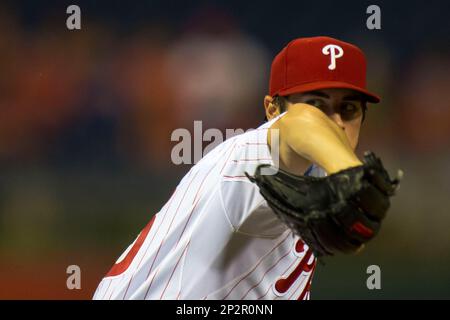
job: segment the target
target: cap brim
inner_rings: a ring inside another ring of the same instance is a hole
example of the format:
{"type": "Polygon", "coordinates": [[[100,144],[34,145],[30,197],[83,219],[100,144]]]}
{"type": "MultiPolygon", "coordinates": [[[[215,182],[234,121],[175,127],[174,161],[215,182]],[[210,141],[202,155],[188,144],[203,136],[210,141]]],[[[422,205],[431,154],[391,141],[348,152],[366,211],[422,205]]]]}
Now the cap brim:
{"type": "Polygon", "coordinates": [[[284,96],[296,93],[303,93],[309,91],[324,89],[331,89],[338,88],[349,89],[354,90],[362,94],[366,97],[367,101],[373,103],[380,103],[380,98],[376,95],[370,92],[365,89],[348,83],[336,81],[320,81],[318,82],[312,82],[299,85],[280,91],[277,95],[284,96]]]}

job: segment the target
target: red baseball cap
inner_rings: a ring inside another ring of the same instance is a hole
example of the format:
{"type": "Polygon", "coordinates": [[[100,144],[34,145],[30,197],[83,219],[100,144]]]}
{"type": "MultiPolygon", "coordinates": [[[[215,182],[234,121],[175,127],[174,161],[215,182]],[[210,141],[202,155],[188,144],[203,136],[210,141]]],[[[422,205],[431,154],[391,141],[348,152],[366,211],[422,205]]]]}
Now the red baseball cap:
{"type": "Polygon", "coordinates": [[[329,37],[319,36],[321,37],[299,38],[292,41],[275,57],[272,63],[270,79],[270,95],[273,96],[277,95],[282,96],[316,90],[335,88],[345,88],[354,90],[363,94],[369,102],[377,103],[381,100],[378,96],[368,91],[366,87],[366,59],[364,54],[361,49],[351,44],[329,37]]]}

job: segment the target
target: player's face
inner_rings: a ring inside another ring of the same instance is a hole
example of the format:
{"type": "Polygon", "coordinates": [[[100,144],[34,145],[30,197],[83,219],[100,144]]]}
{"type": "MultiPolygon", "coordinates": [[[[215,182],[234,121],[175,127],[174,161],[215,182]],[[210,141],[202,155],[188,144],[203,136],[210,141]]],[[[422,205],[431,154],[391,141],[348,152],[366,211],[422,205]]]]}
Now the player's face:
{"type": "Polygon", "coordinates": [[[363,100],[361,94],[349,89],[324,89],[315,91],[290,95],[289,100],[288,109],[298,103],[304,103],[312,105],[318,108],[323,112],[340,127],[344,130],[352,148],[355,149],[358,143],[363,113],[363,100]]]}

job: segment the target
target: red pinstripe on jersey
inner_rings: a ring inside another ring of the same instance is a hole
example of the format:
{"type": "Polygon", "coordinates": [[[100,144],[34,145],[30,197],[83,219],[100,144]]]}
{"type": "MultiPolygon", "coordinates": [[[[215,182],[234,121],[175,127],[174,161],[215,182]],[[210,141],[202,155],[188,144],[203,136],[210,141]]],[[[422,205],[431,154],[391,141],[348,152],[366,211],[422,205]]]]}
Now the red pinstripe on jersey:
{"type": "MultiPolygon", "coordinates": [[[[303,265],[302,262],[305,261],[304,263],[308,262],[311,257],[311,255],[308,256],[308,252],[311,250],[308,250],[304,257],[303,256],[296,268],[292,271],[288,277],[283,277],[277,280],[273,286],[269,286],[263,295],[262,295],[256,299],[259,300],[263,298],[267,295],[271,288],[273,288],[278,296],[283,296],[296,280],[302,272],[299,272],[303,265]],[[281,290],[284,292],[279,292],[276,287],[277,285],[282,286],[281,290]],[[286,286],[286,288],[283,287],[286,286]]],[[[311,264],[311,265],[307,264],[303,271],[308,272],[312,270],[312,272],[309,277],[308,283],[310,284],[316,263],[315,258],[311,264]]],[[[295,253],[302,253],[304,250],[304,244],[300,239],[296,242],[295,249],[295,253]]],[[[292,268],[292,267],[296,261],[294,260],[282,274],[286,274],[287,271],[292,268]]],[[[301,287],[302,283],[300,283],[288,299],[291,299],[293,294],[297,291],[299,287],[301,287]]]]}
{"type": "Polygon", "coordinates": [[[163,297],[175,272],[178,266],[180,261],[184,255],[190,243],[190,240],[186,245],[175,266],[165,287],[162,293],[161,294],[160,299],[161,301],[163,297]]]}
{"type": "Polygon", "coordinates": [[[245,298],[250,292],[252,290],[259,286],[264,279],[267,274],[268,273],[276,267],[280,261],[284,259],[285,257],[291,253],[292,248],[290,248],[285,254],[278,259],[274,265],[273,265],[268,269],[265,272],[262,276],[258,283],[257,283],[250,288],[248,290],[241,298],[241,300],[245,299],[245,298]]]}
{"type": "MultiPolygon", "coordinates": [[[[179,237],[175,246],[175,248],[177,247],[179,242],[183,235],[189,222],[196,207],[198,203],[198,196],[203,185],[206,179],[217,165],[219,163],[217,163],[213,166],[212,166],[203,179],[198,189],[194,198],[194,202],[193,203],[194,205],[190,213],[186,223],[179,237]]],[[[173,274],[177,266],[179,261],[178,261],[172,272],[173,276],[173,274]]],[[[232,147],[232,150],[234,150],[236,143],[234,143],[232,147]]],[[[166,286],[167,289],[167,287],[172,277],[172,276],[171,276],[166,286]]],[[[180,295],[181,293],[181,289],[179,294],[180,295]]],[[[232,154],[232,151],[229,153],[232,154]]],[[[185,251],[187,247],[188,246],[186,246],[185,251]]],[[[189,242],[187,243],[190,243],[190,239],[189,242]]],[[[226,154],[226,152],[223,153],[226,154]]],[[[147,292],[148,294],[148,289],[147,292]]]]}
{"type": "MultiPolygon", "coordinates": [[[[287,273],[297,261],[298,260],[293,260],[291,264],[281,273],[283,275],[287,273]]],[[[275,283],[274,283],[270,286],[269,286],[267,290],[264,295],[263,295],[258,298],[258,300],[261,299],[266,296],[272,287],[274,287],[275,283]]],[[[298,242],[297,243],[298,245],[298,242]]]]}
{"type": "MultiPolygon", "coordinates": [[[[315,271],[315,267],[308,278],[305,286],[297,300],[304,300],[306,296],[307,293],[308,295],[308,299],[309,297],[312,279],[315,271]]],[[[289,298],[290,300],[294,294],[298,289],[301,285],[301,283],[294,291],[289,298]]],[[[314,264],[316,263],[314,260],[314,264]]]]}
{"type": "Polygon", "coordinates": [[[104,300],[106,296],[108,290],[112,282],[112,279],[111,279],[108,286],[105,291],[101,299],[102,300],[104,300]]]}
{"type": "Polygon", "coordinates": [[[309,248],[305,255],[291,274],[286,278],[282,278],[277,281],[275,285],[275,289],[278,295],[284,295],[288,290],[298,278],[302,272],[311,272],[315,265],[315,258],[311,264],[307,264],[312,255],[312,252],[309,248]]]}
{"type": "Polygon", "coordinates": [[[270,150],[267,145],[267,126],[233,138],[208,155],[192,168],[174,192],[162,210],[153,217],[153,226],[144,238],[145,227],[124,257],[134,261],[128,269],[134,268],[113,278],[105,277],[96,292],[95,298],[104,297],[118,298],[117,291],[121,298],[167,299],[172,297],[189,299],[198,297],[232,299],[244,299],[265,298],[272,288],[271,298],[292,299],[309,297],[311,280],[314,271],[315,261],[308,263],[312,258],[290,231],[283,231],[273,238],[266,237],[268,229],[278,232],[280,227],[273,225],[275,217],[268,212],[269,208],[252,183],[236,184],[235,181],[248,181],[245,172],[252,173],[256,166],[262,163],[271,163],[270,150]],[[228,241],[239,240],[234,233],[239,233],[242,225],[242,235],[248,237],[242,252],[235,257],[226,254],[221,258],[222,250],[228,241]],[[201,270],[193,270],[198,263],[193,254],[206,263],[201,270]],[[212,240],[211,245],[207,250],[202,250],[203,242],[212,240]],[[251,223],[260,218],[259,223],[243,225],[247,220],[251,223]],[[206,278],[213,277],[213,281],[201,282],[206,278]],[[227,267],[223,274],[217,268],[227,267]],[[139,243],[140,247],[137,253],[135,243],[139,243]],[[250,233],[245,233],[248,227],[252,228],[250,233]],[[243,207],[249,212],[241,212],[243,207]],[[246,254],[246,251],[259,254],[246,254]],[[201,278],[197,271],[203,272],[201,278]],[[214,264],[219,261],[227,263],[214,264]]]}
{"type": "Polygon", "coordinates": [[[231,162],[236,163],[247,161],[270,161],[273,159],[269,158],[256,158],[254,159],[245,159],[231,160],[231,162]]]}
{"type": "MultiPolygon", "coordinates": [[[[162,240],[154,257],[151,265],[148,272],[147,276],[147,280],[153,268],[153,266],[157,258],[161,248],[164,243],[167,236],[168,235],[171,228],[173,222],[181,205],[183,200],[186,195],[188,190],[189,190],[189,187],[194,180],[197,175],[199,171],[197,171],[194,175],[185,191],[174,214],[164,237],[162,240]]],[[[146,294],[146,297],[150,289],[154,279],[156,275],[156,273],[155,273],[148,287],[146,294]]]]}
{"type": "Polygon", "coordinates": [[[111,298],[113,294],[113,293],[117,287],[116,287],[112,289],[110,294],[108,298],[108,300],[111,300],[111,298]]]}
{"type": "Polygon", "coordinates": [[[260,300],[265,297],[268,293],[271,287],[272,286],[268,286],[268,287],[264,294],[258,297],[256,300],[260,300]]]}
{"type": "Polygon", "coordinates": [[[95,296],[98,292],[100,292],[104,285],[104,281],[101,281],[94,293],[95,296]]]}
{"type": "Polygon", "coordinates": [[[282,244],[289,237],[290,233],[287,233],[283,240],[281,241],[275,246],[270,250],[270,252],[265,255],[253,268],[236,283],[231,289],[222,299],[223,300],[225,300],[242,281],[248,277],[251,273],[255,271],[258,266],[263,262],[264,258],[269,257],[272,252],[282,244]]]}
{"type": "Polygon", "coordinates": [[[260,145],[265,146],[268,144],[261,142],[248,142],[241,144],[237,145],[238,148],[247,146],[248,145],[260,145]]]}
{"type": "MultiPolygon", "coordinates": [[[[200,185],[196,192],[193,202],[193,207],[190,213],[187,221],[175,246],[176,248],[184,232],[194,210],[198,202],[199,201],[195,202],[203,185],[203,184],[206,179],[217,165],[218,163],[211,167],[209,171],[207,172],[200,185]]],[[[168,235],[175,217],[187,191],[190,191],[189,186],[186,189],[184,194],[175,213],[169,226],[165,236],[160,245],[154,259],[151,267],[148,273],[147,278],[149,276],[154,263],[163,243],[168,235]]],[[[150,289],[157,274],[159,270],[159,267],[155,272],[145,294],[145,299],[148,296],[150,289]]],[[[228,150],[230,152],[229,157],[236,146],[236,142],[228,149],[222,154],[226,154],[228,150]]]]}
{"type": "Polygon", "coordinates": [[[225,167],[228,163],[228,161],[232,154],[234,149],[236,146],[236,141],[233,145],[233,147],[224,163],[224,164],[220,172],[221,175],[225,167]]]}
{"type": "Polygon", "coordinates": [[[106,276],[107,277],[117,276],[117,275],[121,274],[126,270],[127,270],[129,266],[138,252],[151,228],[155,219],[155,215],[153,217],[143,230],[141,232],[134,244],[124,259],[119,263],[114,265],[111,269],[106,276]]]}
{"type": "Polygon", "coordinates": [[[166,214],[176,194],[177,190],[177,188],[173,193],[169,200],[167,204],[166,209],[163,213],[161,222],[159,222],[155,232],[152,238],[147,245],[145,251],[142,255],[139,262],[137,267],[134,272],[130,278],[130,279],[124,294],[123,299],[125,299],[133,279],[136,273],[139,269],[144,257],[145,257],[147,252],[151,245],[161,226],[164,222],[167,214],[166,214]]]}
{"type": "MultiPolygon", "coordinates": [[[[195,199],[196,200],[203,185],[203,184],[208,176],[209,176],[212,171],[217,165],[219,163],[217,163],[212,167],[211,167],[202,181],[196,193],[196,197],[195,195],[193,203],[195,203],[195,199]]],[[[232,146],[232,148],[228,157],[228,159],[231,155],[236,145],[236,141],[232,146]]],[[[226,160],[224,166],[225,166],[228,160],[226,160]]],[[[226,152],[223,153],[226,154],[226,152]]],[[[222,169],[223,171],[223,168],[222,169]]]]}
{"type": "MultiPolygon", "coordinates": [[[[149,292],[150,287],[159,270],[159,268],[155,271],[155,275],[154,275],[150,284],[146,292],[145,298],[147,298],[147,296],[149,292]]],[[[177,247],[180,240],[182,236],[185,229],[185,228],[183,228],[183,232],[180,235],[175,246],[175,248],[177,247]]],[[[190,218],[197,205],[198,201],[193,207],[189,215],[189,218],[190,218]]],[[[177,266],[179,261],[178,261],[172,272],[172,275],[173,275],[174,272],[177,266]]],[[[166,287],[167,287],[172,277],[172,276],[171,276],[166,285],[166,287]]],[[[184,252],[185,249],[186,251],[187,245],[180,257],[181,258],[184,252]]],[[[189,219],[188,220],[185,226],[186,227],[188,222],[189,222],[189,219]]],[[[191,241],[187,242],[190,243],[190,242],[191,241]]]]}
{"type": "Polygon", "coordinates": [[[247,176],[242,175],[232,176],[224,175],[223,177],[231,179],[236,178],[247,178],[247,176]]]}

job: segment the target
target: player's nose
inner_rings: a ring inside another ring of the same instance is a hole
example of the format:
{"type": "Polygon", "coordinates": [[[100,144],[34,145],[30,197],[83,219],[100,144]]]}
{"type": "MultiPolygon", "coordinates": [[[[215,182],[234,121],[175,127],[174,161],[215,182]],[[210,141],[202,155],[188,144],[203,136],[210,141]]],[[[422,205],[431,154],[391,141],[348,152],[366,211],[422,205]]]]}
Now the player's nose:
{"type": "Polygon", "coordinates": [[[345,126],[344,121],[343,121],[339,112],[333,112],[333,113],[329,115],[329,118],[335,122],[338,126],[344,130],[345,130],[345,126]]]}

